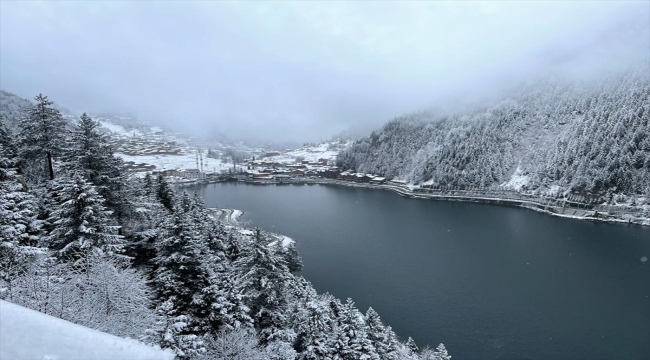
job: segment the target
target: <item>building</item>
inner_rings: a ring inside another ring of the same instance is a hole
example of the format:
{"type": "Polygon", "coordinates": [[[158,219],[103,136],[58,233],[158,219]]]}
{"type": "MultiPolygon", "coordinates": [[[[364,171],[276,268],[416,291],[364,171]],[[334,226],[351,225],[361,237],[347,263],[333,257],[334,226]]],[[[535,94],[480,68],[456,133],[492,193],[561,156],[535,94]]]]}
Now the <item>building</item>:
{"type": "Polygon", "coordinates": [[[188,179],[202,179],[204,178],[204,174],[198,169],[187,169],[183,171],[182,171],[180,176],[185,178],[188,179]]]}

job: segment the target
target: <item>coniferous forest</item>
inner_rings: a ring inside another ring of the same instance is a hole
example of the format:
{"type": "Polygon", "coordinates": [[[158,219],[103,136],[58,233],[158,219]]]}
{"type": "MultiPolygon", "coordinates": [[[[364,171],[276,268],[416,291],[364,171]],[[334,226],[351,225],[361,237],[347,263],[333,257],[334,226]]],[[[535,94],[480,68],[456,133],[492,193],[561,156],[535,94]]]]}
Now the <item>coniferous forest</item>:
{"type": "MultiPolygon", "coordinates": [[[[8,125],[4,118],[0,124],[0,298],[77,324],[173,350],[179,359],[450,359],[445,347],[419,349],[411,339],[401,340],[371,307],[363,314],[350,299],[341,301],[329,294],[318,294],[307,280],[299,275],[303,264],[294,246],[285,247],[274,238],[258,229],[250,235],[238,227],[214,219],[199,196],[177,191],[162,177],[133,178],[123,168],[121,159],[115,157],[97,122],[85,114],[73,123],[66,121],[46,96],[38,95],[34,102],[11,114],[20,121],[8,125]]],[[[647,106],[625,112],[637,122],[648,117],[647,106]]],[[[630,172],[647,172],[648,160],[630,152],[631,161],[644,163],[630,172]]],[[[636,147],[647,145],[647,128],[631,139],[636,147]]],[[[553,109],[548,111],[587,111],[586,118],[593,107],[585,105],[579,108],[553,109]]],[[[632,178],[628,189],[642,189],[648,184],[632,178]]],[[[377,170],[396,173],[401,169],[367,164],[377,170]]],[[[422,128],[444,126],[444,120],[429,124],[419,123],[422,128]]],[[[384,133],[404,125],[397,120],[386,127],[384,133]]],[[[429,177],[432,170],[425,167],[416,176],[429,177]]],[[[564,176],[548,170],[545,174],[550,178],[564,176]]],[[[478,160],[467,157],[469,169],[478,160]]],[[[626,131],[620,130],[622,138],[629,142],[626,131]]],[[[611,182],[603,182],[586,186],[605,186],[611,182]]],[[[634,97],[620,99],[636,104],[634,97]]],[[[513,162],[510,157],[496,161],[513,162]]],[[[598,97],[588,100],[600,104],[598,97]]],[[[556,156],[568,156],[566,150],[556,156]]],[[[504,174],[495,172],[495,180],[504,174]]],[[[459,181],[472,181],[467,176],[459,181]]]]}
{"type": "Polygon", "coordinates": [[[507,99],[468,111],[429,111],[409,114],[396,118],[369,136],[361,139],[338,156],[338,164],[346,169],[404,179],[414,184],[460,189],[508,189],[536,195],[566,196],[570,194],[580,194],[598,198],[600,202],[611,203],[618,197],[638,198],[650,201],[650,81],[647,62],[636,68],[587,82],[548,80],[523,86],[507,99]]]}

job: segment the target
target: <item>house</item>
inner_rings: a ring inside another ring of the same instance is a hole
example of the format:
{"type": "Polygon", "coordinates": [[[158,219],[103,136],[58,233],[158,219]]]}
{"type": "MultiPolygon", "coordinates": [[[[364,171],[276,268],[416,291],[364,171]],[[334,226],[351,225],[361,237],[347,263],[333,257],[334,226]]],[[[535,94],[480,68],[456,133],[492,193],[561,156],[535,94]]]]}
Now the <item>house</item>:
{"type": "Polygon", "coordinates": [[[393,179],[388,182],[392,185],[404,186],[408,183],[406,181],[397,179],[393,179]]]}
{"type": "Polygon", "coordinates": [[[360,182],[369,182],[371,178],[366,174],[361,173],[357,173],[355,176],[355,180],[353,181],[360,182]]]}
{"type": "Polygon", "coordinates": [[[279,152],[275,151],[273,152],[267,152],[262,156],[264,157],[268,157],[279,156],[280,154],[279,152]]]}
{"type": "Polygon", "coordinates": [[[181,176],[181,172],[177,169],[164,169],[159,172],[164,176],[181,176]]]}
{"type": "Polygon", "coordinates": [[[294,176],[305,176],[305,171],[297,169],[295,169],[291,171],[291,175],[294,176]]]}
{"type": "Polygon", "coordinates": [[[203,173],[199,171],[201,170],[195,169],[188,169],[184,171],[183,171],[180,176],[185,178],[188,179],[202,179],[204,178],[203,173]]]}
{"type": "Polygon", "coordinates": [[[383,184],[385,181],[385,177],[381,177],[377,176],[370,179],[370,181],[371,183],[376,184],[383,184]]]}

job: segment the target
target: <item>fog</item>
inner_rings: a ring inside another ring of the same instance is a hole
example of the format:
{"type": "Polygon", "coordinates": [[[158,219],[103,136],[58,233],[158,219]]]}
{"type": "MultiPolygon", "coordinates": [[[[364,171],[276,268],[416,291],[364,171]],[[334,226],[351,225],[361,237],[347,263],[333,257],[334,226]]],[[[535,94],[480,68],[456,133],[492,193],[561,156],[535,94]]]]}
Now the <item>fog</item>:
{"type": "Polygon", "coordinates": [[[40,92],[73,111],[129,113],[140,119],[201,135],[225,134],[228,138],[302,142],[323,140],[342,131],[371,129],[400,114],[437,105],[453,99],[476,99],[494,94],[518,82],[547,76],[586,79],[648,59],[650,48],[650,3],[613,1],[491,2],[177,2],[169,1],[49,2],[1,1],[0,6],[0,88],[30,98],[40,92]]]}

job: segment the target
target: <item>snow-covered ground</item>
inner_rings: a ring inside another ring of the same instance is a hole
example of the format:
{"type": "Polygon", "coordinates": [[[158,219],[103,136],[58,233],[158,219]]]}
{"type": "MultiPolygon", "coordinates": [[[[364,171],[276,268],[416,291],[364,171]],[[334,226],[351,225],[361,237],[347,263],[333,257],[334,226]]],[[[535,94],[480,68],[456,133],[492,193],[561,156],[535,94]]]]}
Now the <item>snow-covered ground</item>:
{"type": "Polygon", "coordinates": [[[100,119],[99,122],[100,122],[100,126],[106,130],[116,134],[119,135],[130,136],[135,134],[136,135],[143,135],[140,131],[135,129],[130,131],[127,131],[124,127],[120,125],[114,124],[105,120],[100,119]]]}
{"type": "Polygon", "coordinates": [[[211,212],[211,214],[214,218],[227,223],[236,224],[239,222],[239,218],[243,215],[243,211],[234,209],[226,209],[212,208],[208,208],[211,212]]]}
{"type": "MultiPolygon", "coordinates": [[[[136,163],[144,163],[156,166],[156,170],[171,169],[197,169],[195,153],[188,153],[176,155],[128,155],[120,153],[115,153],[115,155],[121,158],[125,161],[132,161],[136,163]]],[[[208,158],[204,153],[203,157],[204,171],[209,172],[219,172],[231,168],[233,164],[227,164],[218,159],[208,158]]]]}
{"type": "Polygon", "coordinates": [[[338,142],[325,142],[320,144],[308,146],[304,146],[297,149],[281,153],[280,155],[268,157],[264,157],[263,160],[268,161],[274,161],[279,163],[290,164],[295,163],[297,159],[300,159],[312,162],[316,162],[323,159],[334,162],[340,150],[349,145],[350,144],[342,144],[338,142]]]}
{"type": "MultiPolygon", "coordinates": [[[[287,247],[289,246],[293,243],[295,243],[295,240],[287,236],[278,234],[270,234],[278,240],[269,243],[269,246],[273,246],[278,242],[276,241],[281,241],[281,243],[283,247],[287,247]]],[[[240,229],[239,231],[242,235],[249,236],[255,236],[255,232],[253,230],[247,229],[240,229]]]]}
{"type": "Polygon", "coordinates": [[[27,359],[49,360],[78,359],[90,360],[99,359],[124,359],[135,360],[174,359],[174,354],[169,350],[163,350],[146,345],[132,339],[125,339],[79,325],[5,301],[0,300],[0,359],[14,360],[27,359]]]}
{"type": "Polygon", "coordinates": [[[522,169],[518,166],[513,174],[509,180],[500,185],[502,188],[510,190],[521,191],[523,187],[529,184],[530,180],[528,175],[524,175],[522,169]]]}

